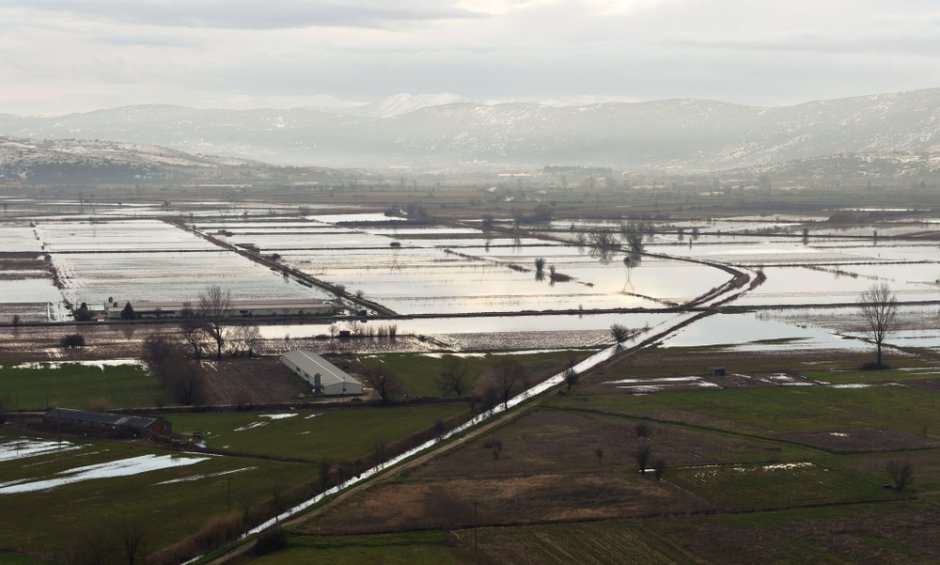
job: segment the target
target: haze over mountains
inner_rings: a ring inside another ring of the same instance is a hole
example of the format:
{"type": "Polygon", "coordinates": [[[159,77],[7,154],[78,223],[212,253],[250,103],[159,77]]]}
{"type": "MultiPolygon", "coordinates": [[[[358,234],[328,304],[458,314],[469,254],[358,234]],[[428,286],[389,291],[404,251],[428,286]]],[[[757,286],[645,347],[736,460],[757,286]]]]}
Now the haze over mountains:
{"type": "Polygon", "coordinates": [[[98,139],[160,145],[192,153],[230,156],[279,164],[342,167],[536,167],[560,163],[685,172],[751,167],[838,154],[940,153],[940,89],[925,90],[811,102],[793,106],[766,108],[703,100],[670,100],[638,103],[608,102],[560,106],[527,102],[489,104],[470,101],[455,95],[399,95],[374,104],[323,111],[311,109],[206,110],[174,106],[142,105],[53,117],[0,116],[0,135],[39,139],[98,139]]]}

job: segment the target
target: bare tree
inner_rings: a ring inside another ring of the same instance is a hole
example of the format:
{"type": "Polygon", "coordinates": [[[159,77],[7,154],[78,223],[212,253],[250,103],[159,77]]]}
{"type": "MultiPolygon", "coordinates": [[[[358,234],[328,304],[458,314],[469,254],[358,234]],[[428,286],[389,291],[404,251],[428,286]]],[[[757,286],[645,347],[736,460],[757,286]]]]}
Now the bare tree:
{"type": "Polygon", "coordinates": [[[226,321],[231,305],[231,296],[230,291],[223,291],[219,285],[212,285],[200,292],[198,298],[199,306],[198,315],[206,322],[208,333],[216,343],[217,349],[217,359],[221,358],[226,336],[226,321]]]}
{"type": "MultiPolygon", "coordinates": [[[[623,223],[620,227],[622,237],[632,252],[637,253],[642,253],[644,250],[644,234],[641,226],[635,223],[627,224],[623,223]]],[[[682,232],[680,230],[680,237],[682,232]]]]}
{"type": "Polygon", "coordinates": [[[666,468],[666,464],[663,459],[659,458],[653,462],[654,475],[657,481],[661,480],[661,478],[666,468]]]}
{"type": "Polygon", "coordinates": [[[882,367],[882,345],[887,336],[897,328],[896,318],[898,307],[896,297],[885,282],[874,283],[869,289],[859,295],[857,302],[867,327],[867,332],[872,338],[876,345],[877,351],[877,367],[882,367]]]}
{"type": "Polygon", "coordinates": [[[544,257],[540,257],[535,259],[535,280],[540,281],[544,280],[544,268],[546,263],[544,257]]]}
{"type": "Polygon", "coordinates": [[[649,444],[644,444],[635,449],[632,455],[637,464],[639,473],[644,474],[647,468],[648,463],[652,454],[652,448],[649,444]]]}
{"type": "Polygon", "coordinates": [[[576,370],[572,367],[568,367],[563,371],[562,375],[566,384],[568,390],[579,383],[580,376],[576,370]]]}
{"type": "Polygon", "coordinates": [[[261,340],[260,328],[256,325],[238,325],[233,329],[230,341],[233,342],[236,353],[242,354],[246,354],[250,357],[253,356],[261,340]]]}
{"type": "Polygon", "coordinates": [[[617,343],[618,350],[622,346],[623,342],[627,340],[629,336],[629,331],[626,327],[621,324],[614,323],[610,328],[611,335],[617,343]]]}
{"type": "Polygon", "coordinates": [[[519,388],[524,387],[524,369],[515,359],[510,356],[504,356],[500,358],[495,369],[495,382],[501,401],[505,407],[515,391],[519,388]]]}
{"type": "Polygon", "coordinates": [[[387,404],[393,401],[396,396],[400,393],[401,385],[397,377],[387,371],[383,371],[370,367],[366,367],[362,373],[364,379],[376,393],[381,404],[387,404]]]}
{"type": "Polygon", "coordinates": [[[568,350],[565,355],[565,361],[566,367],[563,373],[563,377],[569,390],[580,381],[580,375],[575,368],[578,362],[578,353],[573,350],[568,350]]]}
{"type": "Polygon", "coordinates": [[[908,461],[901,462],[893,460],[886,464],[886,469],[893,484],[893,488],[898,491],[902,491],[913,482],[914,478],[913,471],[913,465],[908,461]]]}
{"type": "Polygon", "coordinates": [[[201,392],[202,376],[198,365],[187,357],[180,349],[179,344],[172,341],[165,335],[153,334],[145,339],[143,347],[143,356],[154,374],[175,401],[185,404],[192,404],[198,400],[201,392]]]}
{"type": "Polygon", "coordinates": [[[180,333],[184,340],[192,350],[193,357],[199,360],[202,356],[207,327],[203,320],[193,316],[184,316],[179,321],[180,333]]]}
{"type": "Polygon", "coordinates": [[[121,548],[123,549],[128,565],[133,565],[141,560],[145,552],[144,545],[146,538],[146,529],[143,523],[139,520],[123,521],[117,531],[120,541],[121,548]]]}
{"type": "Polygon", "coordinates": [[[590,233],[589,240],[589,254],[593,257],[597,258],[602,264],[608,264],[612,261],[614,253],[619,250],[619,243],[615,234],[607,231],[598,231],[590,233]]]}
{"type": "Polygon", "coordinates": [[[452,394],[458,397],[462,396],[465,392],[468,369],[466,361],[454,355],[446,355],[442,357],[441,369],[438,382],[440,389],[443,394],[452,394]]]}

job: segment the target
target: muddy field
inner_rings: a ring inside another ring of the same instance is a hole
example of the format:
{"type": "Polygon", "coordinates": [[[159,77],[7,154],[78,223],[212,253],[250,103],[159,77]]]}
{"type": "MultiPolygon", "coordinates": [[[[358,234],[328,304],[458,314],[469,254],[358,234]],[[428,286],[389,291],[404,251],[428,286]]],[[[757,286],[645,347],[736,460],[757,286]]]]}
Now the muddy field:
{"type": "Polygon", "coordinates": [[[269,404],[302,401],[312,396],[311,387],[283,365],[277,357],[243,358],[219,362],[211,361],[201,363],[203,375],[201,392],[203,401],[207,404],[225,405],[269,404]]]}

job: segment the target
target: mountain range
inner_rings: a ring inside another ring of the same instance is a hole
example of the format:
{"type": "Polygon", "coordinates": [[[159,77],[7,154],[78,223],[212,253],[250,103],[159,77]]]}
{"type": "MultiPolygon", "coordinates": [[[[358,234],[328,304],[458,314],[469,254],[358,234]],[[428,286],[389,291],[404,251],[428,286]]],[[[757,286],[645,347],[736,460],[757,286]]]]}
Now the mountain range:
{"type": "Polygon", "coordinates": [[[105,139],[120,142],[159,145],[191,153],[220,155],[286,165],[345,167],[480,168],[518,168],[560,164],[608,166],[637,171],[697,172],[760,166],[840,154],[869,153],[940,154],[940,92],[939,88],[772,107],[746,106],[717,101],[685,99],[644,102],[603,102],[560,106],[527,102],[479,103],[453,95],[401,95],[376,104],[325,111],[310,109],[218,110],[159,105],[143,105],[50,117],[35,117],[0,114],[0,135],[37,139],[105,139]]]}

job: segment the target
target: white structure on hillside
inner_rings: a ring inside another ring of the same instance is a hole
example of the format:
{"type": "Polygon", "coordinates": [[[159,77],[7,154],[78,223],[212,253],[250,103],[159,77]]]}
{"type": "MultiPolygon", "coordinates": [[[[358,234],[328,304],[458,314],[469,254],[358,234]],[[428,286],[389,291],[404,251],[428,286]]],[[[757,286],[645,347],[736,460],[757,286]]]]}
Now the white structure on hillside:
{"type": "Polygon", "coordinates": [[[315,393],[326,395],[360,395],[363,391],[363,383],[343,371],[315,353],[307,351],[292,351],[281,355],[281,362],[310,384],[313,388],[315,393]]]}

